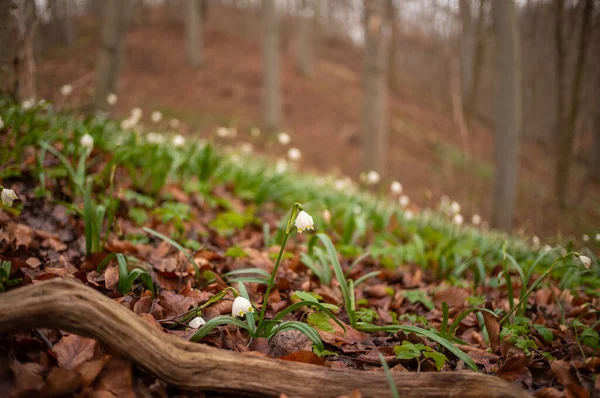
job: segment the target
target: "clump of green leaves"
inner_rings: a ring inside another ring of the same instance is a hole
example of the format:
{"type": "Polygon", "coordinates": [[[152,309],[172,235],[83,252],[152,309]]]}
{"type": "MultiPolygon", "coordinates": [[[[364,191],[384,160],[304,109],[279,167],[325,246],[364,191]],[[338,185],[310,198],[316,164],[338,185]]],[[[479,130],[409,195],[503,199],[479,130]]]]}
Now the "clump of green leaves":
{"type": "Polygon", "coordinates": [[[126,258],[122,254],[118,253],[116,256],[118,262],[119,272],[119,281],[116,289],[122,294],[128,294],[132,289],[134,282],[139,278],[144,286],[151,291],[153,298],[155,293],[154,286],[151,275],[146,270],[138,268],[129,269],[126,258]]]}
{"type": "Polygon", "coordinates": [[[4,291],[7,287],[11,286],[16,285],[21,282],[21,278],[12,279],[10,278],[11,268],[11,262],[7,261],[3,261],[0,265],[0,292],[4,291]]]}
{"type": "Polygon", "coordinates": [[[417,372],[420,372],[421,363],[424,358],[432,358],[438,371],[444,366],[448,359],[445,355],[434,350],[430,347],[420,343],[414,344],[407,340],[406,340],[402,342],[402,345],[394,346],[394,352],[398,359],[416,359],[418,364],[417,372]]]}

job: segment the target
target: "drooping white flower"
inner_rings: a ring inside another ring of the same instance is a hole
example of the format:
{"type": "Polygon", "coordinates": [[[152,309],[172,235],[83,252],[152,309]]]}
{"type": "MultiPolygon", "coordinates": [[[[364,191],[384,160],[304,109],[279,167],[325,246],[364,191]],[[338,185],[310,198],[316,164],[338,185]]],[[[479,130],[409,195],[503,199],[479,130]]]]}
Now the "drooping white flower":
{"type": "Polygon", "coordinates": [[[181,135],[178,134],[173,137],[173,145],[176,147],[183,147],[185,144],[185,138],[181,135]]]}
{"type": "Polygon", "coordinates": [[[136,107],[132,109],[131,113],[131,117],[137,120],[138,121],[140,120],[143,114],[142,108],[136,107]]]}
{"type": "Polygon", "coordinates": [[[402,195],[401,197],[400,195],[399,202],[400,206],[403,208],[407,207],[410,202],[410,198],[406,195],[402,195]]]}
{"type": "Polygon", "coordinates": [[[331,219],[331,214],[329,210],[325,209],[322,213],[323,218],[326,223],[330,223],[331,219]]]}
{"type": "Polygon", "coordinates": [[[4,126],[4,123],[2,118],[1,117],[0,115],[0,128],[1,130],[4,126]]]}
{"type": "Polygon", "coordinates": [[[94,143],[94,139],[93,138],[90,134],[86,133],[80,139],[80,145],[86,149],[86,150],[91,151],[93,147],[94,143]]]}
{"type": "Polygon", "coordinates": [[[586,234],[585,233],[582,237],[583,242],[588,242],[590,239],[590,237],[586,234]]]}
{"type": "Polygon", "coordinates": [[[295,225],[297,229],[298,233],[302,233],[305,230],[310,229],[314,230],[314,223],[313,219],[307,212],[303,211],[300,211],[295,221],[295,225]]]}
{"type": "Polygon", "coordinates": [[[251,313],[255,312],[250,302],[245,298],[241,296],[239,296],[235,298],[235,299],[232,306],[232,315],[235,316],[243,317],[246,313],[251,313]]]}
{"type": "Polygon", "coordinates": [[[277,174],[281,174],[285,172],[287,170],[288,166],[288,164],[286,160],[284,159],[278,159],[276,163],[275,170],[275,171],[277,174]]]}
{"type": "Polygon", "coordinates": [[[261,132],[259,128],[255,127],[253,127],[250,132],[251,136],[254,137],[259,137],[261,134],[261,132]]]}
{"type": "Polygon", "coordinates": [[[205,320],[201,317],[196,317],[189,322],[189,327],[196,329],[206,324],[205,320]]]}
{"type": "Polygon", "coordinates": [[[540,243],[541,243],[539,237],[536,235],[535,234],[532,238],[532,243],[534,247],[539,247],[540,243]]]}
{"type": "Polygon", "coordinates": [[[280,132],[277,137],[278,138],[278,142],[282,145],[287,145],[291,142],[291,138],[288,134],[284,132],[280,132]]]}
{"type": "Polygon", "coordinates": [[[3,188],[1,194],[0,194],[2,202],[6,205],[10,207],[13,203],[13,201],[18,199],[18,197],[15,192],[11,189],[9,189],[3,188]]]}
{"type": "Polygon", "coordinates": [[[393,181],[390,185],[390,189],[393,195],[399,195],[402,193],[403,189],[402,185],[401,183],[397,181],[393,181]]]}
{"type": "Polygon", "coordinates": [[[226,138],[230,136],[230,129],[226,127],[218,127],[216,131],[217,136],[221,137],[222,138],[226,138]]]}
{"type": "Polygon", "coordinates": [[[173,129],[177,129],[180,125],[180,121],[178,119],[174,118],[169,121],[169,126],[173,129]]]}
{"type": "Polygon", "coordinates": [[[253,148],[254,149],[252,144],[245,142],[247,143],[242,143],[240,146],[240,150],[242,154],[247,155],[251,154],[253,152],[253,148]]]}
{"type": "Polygon", "coordinates": [[[60,92],[62,96],[66,97],[70,95],[72,93],[73,89],[72,85],[68,84],[67,84],[65,85],[64,85],[60,88],[60,92]]]}
{"type": "Polygon", "coordinates": [[[34,106],[35,102],[33,98],[31,98],[24,101],[23,101],[21,105],[24,110],[28,110],[32,108],[34,106]]]}
{"type": "Polygon", "coordinates": [[[116,94],[115,93],[111,93],[107,95],[106,100],[107,103],[112,106],[116,104],[118,98],[116,94]]]}
{"type": "Polygon", "coordinates": [[[591,259],[588,257],[583,255],[579,255],[579,258],[586,269],[590,269],[591,267],[591,259]]]}
{"type": "Polygon", "coordinates": [[[146,135],[146,140],[148,143],[155,144],[161,144],[165,142],[164,136],[160,133],[151,132],[146,135]]]}
{"type": "Polygon", "coordinates": [[[472,224],[477,225],[479,225],[480,224],[482,220],[480,216],[478,214],[474,214],[472,217],[472,224]]]}
{"type": "Polygon", "coordinates": [[[461,207],[459,203],[455,201],[453,201],[450,206],[450,210],[451,214],[456,214],[460,213],[461,209],[461,207]]]}
{"type": "MultiPolygon", "coordinates": [[[[595,240],[596,242],[600,242],[600,233],[597,233],[595,236],[595,240]]],[[[1,129],[1,125],[0,127],[1,129]]]]}
{"type": "Polygon", "coordinates": [[[153,111],[151,115],[151,121],[155,123],[157,123],[161,121],[162,117],[162,113],[159,111],[153,111]]]}
{"type": "Polygon", "coordinates": [[[366,182],[371,185],[373,185],[377,184],[380,180],[380,176],[378,172],[373,170],[372,170],[368,172],[366,176],[366,182]]]}
{"type": "Polygon", "coordinates": [[[299,149],[297,148],[291,148],[290,150],[289,148],[288,155],[289,159],[293,161],[298,161],[301,157],[301,153],[299,149]]]}
{"type": "Polygon", "coordinates": [[[414,217],[414,213],[410,210],[405,210],[403,214],[405,219],[408,221],[412,220],[414,217]]]}
{"type": "Polygon", "coordinates": [[[464,220],[463,216],[460,214],[455,214],[453,217],[452,221],[454,224],[459,226],[463,224],[464,220]]]}
{"type": "Polygon", "coordinates": [[[546,244],[542,249],[544,252],[548,252],[552,250],[552,247],[550,245],[546,244]]]}

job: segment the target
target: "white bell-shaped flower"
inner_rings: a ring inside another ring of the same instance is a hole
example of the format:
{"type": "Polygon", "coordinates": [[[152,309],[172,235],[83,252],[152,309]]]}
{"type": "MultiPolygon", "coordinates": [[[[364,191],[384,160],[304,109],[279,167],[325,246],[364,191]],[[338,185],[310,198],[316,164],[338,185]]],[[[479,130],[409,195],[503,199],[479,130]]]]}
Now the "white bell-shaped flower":
{"type": "Polygon", "coordinates": [[[410,198],[406,195],[401,195],[399,199],[399,203],[402,208],[404,208],[408,206],[410,202],[410,198]]]}
{"type": "Polygon", "coordinates": [[[280,132],[277,137],[278,138],[278,142],[282,145],[287,145],[291,142],[291,138],[288,134],[284,132],[280,132]]]}
{"type": "MultiPolygon", "coordinates": [[[[595,236],[595,240],[596,242],[600,242],[600,233],[597,233],[595,236]]],[[[1,124],[0,127],[1,129],[1,124]]]]}
{"type": "Polygon", "coordinates": [[[180,125],[180,121],[178,119],[174,118],[169,121],[169,126],[173,129],[177,129],[180,125]]]}
{"type": "Polygon", "coordinates": [[[106,100],[109,105],[111,105],[111,106],[116,104],[118,98],[116,94],[114,93],[110,93],[109,95],[108,93],[106,100]]]}
{"type": "Polygon", "coordinates": [[[155,123],[157,123],[161,121],[162,117],[162,113],[159,111],[153,111],[151,115],[151,121],[155,123]]]}
{"type": "Polygon", "coordinates": [[[455,214],[452,220],[452,221],[455,225],[460,226],[463,224],[464,220],[463,216],[460,214],[455,214]]]}
{"type": "Polygon", "coordinates": [[[314,222],[312,216],[310,216],[307,212],[303,211],[300,211],[295,221],[295,225],[297,229],[298,233],[302,233],[305,230],[310,229],[314,230],[314,222]]]}
{"type": "Polygon", "coordinates": [[[373,185],[377,184],[380,180],[380,176],[378,172],[373,170],[372,170],[368,172],[366,176],[366,182],[371,185],[373,185]]]}
{"type": "Polygon", "coordinates": [[[477,225],[481,224],[482,219],[481,218],[478,214],[476,214],[472,216],[472,224],[477,225]]]}
{"type": "Polygon", "coordinates": [[[201,317],[196,317],[189,322],[189,327],[196,329],[206,324],[205,320],[201,317]]]}
{"type": "Polygon", "coordinates": [[[591,267],[591,260],[589,257],[582,255],[580,255],[579,258],[586,269],[590,269],[591,267]]]}
{"type": "Polygon", "coordinates": [[[299,149],[297,148],[291,148],[290,150],[289,148],[288,155],[289,159],[293,161],[298,161],[301,157],[301,153],[299,149]]]}
{"type": "Polygon", "coordinates": [[[4,127],[4,123],[1,117],[0,118],[0,129],[4,127]]]}
{"type": "Polygon", "coordinates": [[[456,214],[460,213],[461,209],[461,205],[458,202],[454,201],[453,201],[450,206],[450,210],[451,214],[456,214]]]}
{"type": "Polygon", "coordinates": [[[13,203],[13,201],[18,199],[18,197],[15,192],[11,189],[9,189],[3,188],[1,194],[1,199],[4,204],[10,207],[13,203]]]}
{"type": "Polygon", "coordinates": [[[403,189],[402,185],[401,183],[397,181],[393,181],[390,185],[390,189],[393,194],[395,195],[399,195],[402,193],[403,189]]]}
{"type": "Polygon", "coordinates": [[[80,145],[86,149],[90,151],[91,151],[94,145],[94,141],[93,137],[89,134],[85,133],[80,139],[80,145]]]}
{"type": "Polygon", "coordinates": [[[245,298],[241,296],[239,296],[235,298],[235,299],[232,306],[232,315],[241,317],[245,315],[247,313],[251,313],[255,312],[250,302],[245,298]]]}
{"type": "Polygon", "coordinates": [[[588,242],[590,239],[589,235],[585,234],[582,237],[583,242],[588,242]]]}
{"type": "Polygon", "coordinates": [[[63,85],[60,90],[61,95],[65,97],[70,95],[72,93],[73,89],[72,85],[68,84],[64,85],[63,85]]]}
{"type": "Polygon", "coordinates": [[[183,147],[185,144],[185,138],[181,135],[178,134],[173,137],[173,145],[176,147],[183,147]]]}

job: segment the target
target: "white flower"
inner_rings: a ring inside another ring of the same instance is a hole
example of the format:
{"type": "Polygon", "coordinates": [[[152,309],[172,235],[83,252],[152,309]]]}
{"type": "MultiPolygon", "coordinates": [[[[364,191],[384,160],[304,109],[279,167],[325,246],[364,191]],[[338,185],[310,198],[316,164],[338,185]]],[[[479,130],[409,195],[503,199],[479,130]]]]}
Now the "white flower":
{"type": "Polygon", "coordinates": [[[460,214],[455,214],[452,220],[453,223],[459,226],[463,224],[464,220],[463,216],[460,214]]]}
{"type": "Polygon", "coordinates": [[[536,235],[535,234],[532,238],[532,243],[534,247],[538,247],[540,244],[540,240],[538,236],[536,235]]]}
{"type": "MultiPolygon", "coordinates": [[[[595,236],[595,240],[596,242],[600,242],[600,233],[597,233],[595,236]]],[[[1,122],[1,118],[0,120],[1,122]]],[[[1,125],[0,127],[1,129],[1,125]]]]}
{"type": "Polygon", "coordinates": [[[582,237],[583,242],[588,242],[590,238],[587,234],[584,234],[582,237]]]}
{"type": "Polygon", "coordinates": [[[173,145],[176,147],[183,147],[185,144],[185,138],[181,135],[178,134],[173,137],[173,145]]]}
{"type": "Polygon", "coordinates": [[[288,164],[286,160],[284,159],[278,159],[276,163],[275,170],[275,171],[277,174],[281,174],[285,172],[287,170],[288,166],[288,164]]]}
{"type": "Polygon", "coordinates": [[[251,136],[254,137],[259,137],[261,134],[261,132],[259,128],[255,127],[253,127],[250,132],[251,136]]]}
{"type": "Polygon", "coordinates": [[[546,244],[543,248],[544,253],[545,252],[548,252],[552,250],[552,247],[550,245],[546,244]]]}
{"type": "Polygon", "coordinates": [[[291,141],[290,135],[284,132],[280,132],[278,135],[278,142],[282,145],[286,145],[290,143],[291,141]]]}
{"type": "Polygon", "coordinates": [[[253,145],[249,143],[242,143],[240,146],[240,150],[242,154],[247,155],[251,154],[253,151],[253,145]]]}
{"type": "Polygon", "coordinates": [[[405,210],[403,214],[405,219],[408,221],[412,220],[414,217],[414,213],[410,210],[405,210]]]}
{"type": "Polygon", "coordinates": [[[239,296],[235,298],[235,299],[232,306],[232,315],[241,317],[245,315],[245,314],[249,312],[253,314],[254,310],[250,302],[245,298],[241,296],[239,296]]]}
{"type": "Polygon", "coordinates": [[[70,95],[72,93],[73,89],[73,87],[69,84],[65,84],[67,85],[63,85],[60,90],[61,95],[65,97],[70,95]]]}
{"type": "Polygon", "coordinates": [[[92,149],[94,144],[94,140],[92,136],[86,133],[80,139],[80,145],[86,149],[86,150],[91,151],[92,149]]]}
{"type": "Polygon", "coordinates": [[[131,116],[132,118],[137,120],[138,121],[140,120],[143,114],[143,111],[138,107],[134,108],[133,108],[131,112],[131,116]]]}
{"type": "Polygon", "coordinates": [[[151,121],[155,123],[157,123],[161,121],[162,117],[162,113],[159,111],[153,111],[151,115],[151,121]]]}
{"type": "Polygon", "coordinates": [[[116,94],[115,93],[111,93],[107,95],[106,100],[109,105],[111,105],[111,106],[116,104],[118,98],[116,94]]]}
{"type": "Polygon", "coordinates": [[[368,184],[373,185],[377,184],[380,180],[380,176],[378,172],[373,170],[372,170],[367,173],[366,180],[368,184]]]}
{"type": "Polygon", "coordinates": [[[26,110],[31,109],[34,105],[35,102],[33,98],[30,98],[30,99],[23,101],[21,105],[24,110],[26,110]]]}
{"type": "Polygon", "coordinates": [[[325,209],[322,213],[323,218],[326,223],[330,223],[331,219],[331,214],[329,210],[325,209]]]}
{"type": "Polygon", "coordinates": [[[226,127],[218,127],[216,131],[217,136],[222,137],[220,138],[225,138],[230,136],[230,129],[226,127]]]}
{"type": "Polygon", "coordinates": [[[148,143],[155,144],[161,144],[165,142],[164,136],[160,133],[151,132],[146,135],[146,140],[148,143]]]}
{"type": "Polygon", "coordinates": [[[455,201],[453,201],[450,206],[450,210],[451,214],[456,214],[460,213],[461,209],[461,207],[459,203],[455,201]]]}
{"type": "Polygon", "coordinates": [[[205,320],[201,317],[196,317],[189,322],[189,327],[196,329],[206,324],[205,320]]]}
{"type": "Polygon", "coordinates": [[[9,189],[3,188],[1,194],[1,199],[4,204],[12,207],[13,201],[18,199],[18,197],[12,189],[9,189]]]}
{"type": "Polygon", "coordinates": [[[301,153],[299,149],[297,148],[291,148],[290,150],[289,148],[288,155],[289,159],[293,161],[298,161],[301,157],[301,153]]]}
{"type": "Polygon", "coordinates": [[[127,118],[122,121],[120,125],[123,130],[127,130],[133,128],[137,123],[137,121],[131,118],[127,118]]]}
{"type": "Polygon", "coordinates": [[[479,225],[481,222],[482,221],[480,216],[477,214],[476,214],[472,216],[472,224],[477,225],[479,225]]]}
{"type": "Polygon", "coordinates": [[[4,127],[4,123],[1,117],[0,118],[0,129],[4,127]]]}
{"type": "Polygon", "coordinates": [[[450,206],[451,202],[450,198],[446,195],[443,195],[440,200],[440,209],[444,210],[448,208],[450,206]]]}
{"type": "Polygon", "coordinates": [[[180,121],[178,119],[174,118],[169,121],[169,126],[173,129],[177,129],[180,125],[180,121]]]}
{"type": "Polygon", "coordinates": [[[399,202],[400,206],[403,208],[407,207],[410,202],[410,200],[408,196],[406,195],[402,195],[401,197],[400,195],[399,202]]]}
{"type": "Polygon", "coordinates": [[[579,255],[579,258],[586,269],[590,269],[591,267],[591,260],[589,257],[581,255],[579,255]]]}
{"type": "Polygon", "coordinates": [[[304,211],[301,211],[298,215],[295,222],[295,225],[297,228],[298,233],[302,233],[305,230],[309,229],[313,229],[314,231],[314,224],[313,219],[309,214],[304,211]]]}
{"type": "Polygon", "coordinates": [[[393,194],[395,195],[399,195],[402,193],[403,189],[402,185],[401,183],[397,181],[393,181],[390,185],[390,189],[393,194]]]}

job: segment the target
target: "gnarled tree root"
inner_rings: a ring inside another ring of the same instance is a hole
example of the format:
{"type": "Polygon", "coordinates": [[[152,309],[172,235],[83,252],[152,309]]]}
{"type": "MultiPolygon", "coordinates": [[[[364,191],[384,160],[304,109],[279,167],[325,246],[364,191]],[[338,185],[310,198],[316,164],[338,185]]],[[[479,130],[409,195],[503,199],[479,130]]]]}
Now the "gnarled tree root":
{"type": "MultiPolygon", "coordinates": [[[[279,396],[282,392],[291,397],[332,397],[348,394],[354,389],[359,389],[364,397],[385,397],[391,395],[384,372],[339,370],[301,363],[243,355],[195,343],[191,343],[159,331],[117,303],[77,281],[66,279],[54,279],[0,294],[0,333],[40,327],[58,328],[96,339],[111,349],[136,363],[164,381],[186,389],[218,391],[243,394],[248,393],[270,396],[279,396]]],[[[400,396],[423,397],[528,397],[527,393],[496,377],[470,372],[415,373],[393,372],[400,396]]]]}

